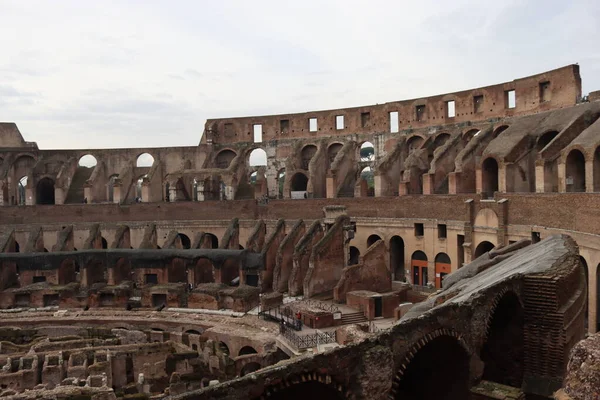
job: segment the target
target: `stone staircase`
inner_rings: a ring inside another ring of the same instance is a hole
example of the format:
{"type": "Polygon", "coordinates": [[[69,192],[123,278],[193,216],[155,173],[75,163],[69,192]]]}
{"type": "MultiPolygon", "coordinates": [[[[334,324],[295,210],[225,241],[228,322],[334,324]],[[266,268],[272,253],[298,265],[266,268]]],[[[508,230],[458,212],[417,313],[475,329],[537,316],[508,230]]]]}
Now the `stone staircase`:
{"type": "Polygon", "coordinates": [[[355,324],[366,322],[367,322],[367,319],[362,312],[354,312],[352,313],[343,313],[342,315],[341,322],[342,320],[342,325],[355,324]]]}
{"type": "Polygon", "coordinates": [[[85,182],[89,179],[92,173],[94,168],[78,167],[74,174],[65,199],[65,204],[82,203],[84,199],[84,186],[85,182]]]}

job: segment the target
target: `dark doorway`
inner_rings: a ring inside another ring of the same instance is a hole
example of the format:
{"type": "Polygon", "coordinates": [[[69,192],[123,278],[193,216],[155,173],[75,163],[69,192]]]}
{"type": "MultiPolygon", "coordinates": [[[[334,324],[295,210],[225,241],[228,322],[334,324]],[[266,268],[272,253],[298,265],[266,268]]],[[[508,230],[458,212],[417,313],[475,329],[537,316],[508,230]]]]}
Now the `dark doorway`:
{"type": "Polygon", "coordinates": [[[475,250],[474,256],[474,260],[475,259],[488,252],[492,250],[495,246],[491,242],[487,241],[482,241],[484,242],[479,243],[475,250]]]}
{"type": "Polygon", "coordinates": [[[164,305],[166,306],[167,304],[167,295],[165,294],[152,294],[152,306],[155,307],[160,307],[164,305]]]}
{"type": "Polygon", "coordinates": [[[246,284],[250,286],[258,287],[259,283],[259,276],[255,274],[247,274],[246,277],[246,284]]]}
{"type": "Polygon", "coordinates": [[[375,318],[382,317],[383,315],[383,310],[382,297],[380,296],[376,296],[378,297],[374,297],[375,315],[374,313],[375,318]]]}
{"type": "Polygon", "coordinates": [[[157,274],[145,274],[145,283],[148,284],[158,284],[158,278],[157,274]]]}
{"type": "Polygon", "coordinates": [[[485,197],[489,198],[493,198],[494,192],[498,191],[498,165],[497,161],[493,158],[489,158],[484,161],[482,168],[482,174],[483,184],[482,193],[485,197]]]}
{"type": "Polygon", "coordinates": [[[54,181],[49,178],[42,178],[38,183],[36,187],[36,204],[51,205],[55,204],[55,192],[54,181]]]}
{"type": "Polygon", "coordinates": [[[394,274],[394,279],[398,281],[405,281],[406,277],[405,277],[404,254],[404,244],[403,239],[399,236],[393,236],[390,242],[390,266],[394,274]]]}
{"type": "Polygon", "coordinates": [[[585,156],[578,150],[572,150],[567,157],[566,162],[566,192],[586,192],[585,171],[585,156]]]}
{"type": "Polygon", "coordinates": [[[359,260],[360,252],[357,247],[351,246],[350,245],[349,252],[349,258],[348,265],[353,265],[358,264],[359,260]]]}

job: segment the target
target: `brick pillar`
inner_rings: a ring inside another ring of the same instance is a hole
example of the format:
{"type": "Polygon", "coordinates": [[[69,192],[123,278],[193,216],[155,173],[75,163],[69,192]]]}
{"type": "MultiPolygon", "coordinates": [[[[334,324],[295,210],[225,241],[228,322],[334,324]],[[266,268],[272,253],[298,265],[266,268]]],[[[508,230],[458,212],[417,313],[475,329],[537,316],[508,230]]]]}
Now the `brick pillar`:
{"type": "Polygon", "coordinates": [[[399,185],[399,196],[407,195],[407,187],[408,183],[404,182],[401,182],[399,185]]]}
{"type": "Polygon", "coordinates": [[[434,185],[433,178],[433,174],[426,173],[428,174],[422,174],[423,184],[423,193],[424,195],[429,194],[433,194],[433,183],[434,185]]]}
{"type": "Polygon", "coordinates": [[[123,187],[122,189],[122,184],[118,183],[115,183],[113,187],[113,203],[117,203],[117,204],[121,202],[121,198],[122,194],[121,194],[123,187]]]}
{"type": "Polygon", "coordinates": [[[502,163],[498,168],[498,191],[502,193],[506,193],[507,192],[507,188],[506,175],[507,175],[506,170],[507,172],[506,164],[502,163]]]}
{"type": "MultiPolygon", "coordinates": [[[[336,196],[336,185],[335,178],[332,176],[327,176],[326,179],[326,198],[335,198],[336,196]]],[[[375,177],[375,187],[377,191],[377,177],[375,177]]],[[[376,190],[376,194],[377,196],[377,192],[376,190]]]]}
{"type": "Polygon", "coordinates": [[[475,172],[476,172],[476,193],[482,193],[483,189],[483,178],[482,171],[481,167],[478,167],[475,172]]]}
{"type": "Polygon", "coordinates": [[[585,180],[586,192],[590,193],[594,192],[594,179],[593,172],[594,174],[593,167],[593,160],[589,161],[585,161],[585,180]]]}
{"type": "Polygon", "coordinates": [[[451,172],[448,176],[448,183],[449,187],[448,188],[448,194],[456,194],[458,193],[458,189],[457,185],[460,178],[460,173],[456,172],[451,172]]]}
{"type": "Polygon", "coordinates": [[[502,199],[497,202],[498,223],[497,242],[500,247],[508,245],[507,237],[508,231],[507,227],[508,215],[508,199],[502,199]]]}
{"type": "MultiPolygon", "coordinates": [[[[55,186],[55,204],[64,204],[65,197],[65,190],[62,188],[56,188],[55,186]]],[[[27,189],[26,191],[26,201],[30,201],[33,205],[33,196],[31,196],[31,201],[30,197],[27,193],[27,189]]]]}
{"type": "Polygon", "coordinates": [[[379,175],[375,175],[374,178],[374,193],[375,197],[381,197],[384,195],[382,185],[382,177],[379,175]]]}
{"type": "Polygon", "coordinates": [[[535,173],[535,184],[536,192],[539,193],[544,193],[545,191],[545,186],[544,165],[544,161],[542,160],[536,160],[535,173]]]}
{"type": "Polygon", "coordinates": [[[558,181],[559,193],[565,193],[566,191],[566,163],[564,162],[559,161],[558,164],[558,181]]]}

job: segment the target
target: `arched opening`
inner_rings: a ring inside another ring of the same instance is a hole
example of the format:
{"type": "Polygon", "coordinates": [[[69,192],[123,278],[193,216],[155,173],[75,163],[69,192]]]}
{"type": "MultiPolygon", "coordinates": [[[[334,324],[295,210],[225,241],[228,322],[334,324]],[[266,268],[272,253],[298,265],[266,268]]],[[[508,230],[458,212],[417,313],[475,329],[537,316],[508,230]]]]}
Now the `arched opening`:
{"type": "Polygon", "coordinates": [[[425,253],[419,250],[414,252],[411,257],[411,266],[413,274],[413,284],[415,285],[426,286],[428,283],[428,259],[425,253]]]}
{"type": "Polygon", "coordinates": [[[502,298],[497,305],[490,323],[487,339],[481,350],[481,359],[484,363],[483,379],[510,386],[520,388],[522,384],[524,369],[524,313],[518,298],[513,292],[508,292],[502,298]]]}
{"type": "Polygon", "coordinates": [[[186,234],[178,233],[177,237],[178,236],[181,242],[183,250],[184,249],[190,249],[191,245],[191,241],[189,237],[186,234]]]}
{"type": "Polygon", "coordinates": [[[439,336],[423,346],[408,364],[398,384],[395,398],[399,400],[409,399],[414,400],[462,400],[470,398],[469,387],[469,355],[463,347],[453,336],[439,336]]]}
{"type": "Polygon", "coordinates": [[[434,263],[435,261],[435,280],[436,288],[441,288],[443,281],[444,277],[450,273],[451,273],[451,261],[449,256],[445,253],[438,253],[435,258],[434,263]]]}
{"type": "Polygon", "coordinates": [[[19,181],[18,186],[18,205],[26,205],[26,189],[28,181],[28,177],[27,176],[23,176],[19,181]]]}
{"type": "Polygon", "coordinates": [[[237,155],[234,151],[230,150],[223,150],[217,154],[216,159],[216,167],[222,169],[227,169],[230,165],[233,160],[236,156],[237,155]]]}
{"type": "Polygon", "coordinates": [[[86,154],[79,159],[78,166],[81,167],[91,168],[96,166],[97,165],[97,161],[95,157],[94,156],[90,154],[86,154]]]}
{"type": "Polygon", "coordinates": [[[244,376],[250,373],[257,371],[262,368],[260,364],[256,362],[252,362],[245,365],[242,368],[240,372],[240,376],[244,376]]]}
{"type": "Polygon", "coordinates": [[[136,167],[150,167],[152,166],[154,162],[154,158],[151,154],[147,153],[142,153],[137,157],[136,162],[136,167]]]}
{"type": "Polygon", "coordinates": [[[106,249],[108,248],[108,244],[107,240],[103,237],[101,237],[101,243],[102,249],[106,249]]]}
{"type": "Polygon", "coordinates": [[[560,132],[556,131],[549,131],[540,136],[537,141],[536,146],[536,151],[539,152],[543,150],[558,134],[560,132]]]}
{"type": "Polygon", "coordinates": [[[317,147],[314,145],[306,145],[301,151],[301,168],[305,170],[308,170],[310,161],[313,158],[317,151],[317,147]]]}
{"type": "Polygon", "coordinates": [[[363,162],[370,162],[374,160],[375,159],[374,148],[373,143],[367,141],[363,143],[362,144],[360,148],[360,160],[363,162]]]}
{"type": "Polygon", "coordinates": [[[450,134],[446,133],[442,133],[435,137],[429,156],[430,161],[433,159],[434,153],[436,149],[444,145],[450,138],[450,134]]]}
{"type": "Polygon", "coordinates": [[[354,246],[350,246],[349,249],[349,258],[348,265],[353,265],[358,264],[360,255],[360,251],[354,246]]]}
{"type": "Polygon", "coordinates": [[[482,169],[482,195],[488,198],[493,198],[495,192],[498,191],[498,165],[497,161],[493,158],[488,158],[483,162],[482,169]]]}
{"type": "Polygon", "coordinates": [[[198,331],[194,329],[189,329],[184,332],[184,333],[188,334],[201,335],[201,332],[198,331]]]}
{"type": "Polygon", "coordinates": [[[474,256],[474,260],[475,259],[488,252],[492,250],[495,246],[494,244],[488,241],[482,241],[482,242],[478,244],[475,250],[474,256]]]}
{"type": "Polygon", "coordinates": [[[393,236],[390,241],[390,266],[394,274],[394,279],[398,281],[405,281],[406,279],[405,275],[404,260],[404,243],[403,239],[399,236],[393,236]]]}
{"type": "Polygon", "coordinates": [[[344,147],[341,143],[332,143],[328,148],[328,169],[330,168],[340,150],[344,147]]]}
{"type": "Polygon", "coordinates": [[[367,240],[367,248],[371,247],[374,244],[378,241],[381,240],[381,237],[375,234],[373,234],[369,236],[367,240]]]}
{"type": "Polygon", "coordinates": [[[228,355],[228,356],[230,355],[230,351],[229,348],[226,343],[225,343],[221,341],[221,342],[218,343],[218,347],[220,351],[224,354],[228,355]]]}
{"type": "Polygon", "coordinates": [[[493,135],[494,140],[496,138],[510,126],[506,125],[502,125],[494,130],[493,135]]]}
{"type": "Polygon", "coordinates": [[[593,183],[594,189],[593,187],[594,192],[600,192],[600,146],[598,147],[597,147],[594,153],[593,168],[593,183]]]}
{"type": "Polygon", "coordinates": [[[464,145],[465,145],[470,142],[473,138],[479,135],[481,131],[477,129],[471,129],[467,131],[462,135],[462,141],[464,145]]]}
{"type": "Polygon", "coordinates": [[[415,150],[419,148],[420,148],[423,143],[424,139],[421,137],[417,135],[416,135],[409,138],[406,143],[409,153],[411,153],[415,150]]]}
{"type": "Polygon", "coordinates": [[[278,194],[278,198],[280,199],[284,198],[284,192],[285,178],[286,172],[285,174],[285,169],[281,169],[278,173],[277,180],[278,194]]]}
{"type": "Polygon", "coordinates": [[[267,166],[267,156],[266,151],[260,148],[253,149],[249,156],[249,165],[253,167],[263,166],[267,166]]]}
{"type": "Polygon", "coordinates": [[[566,192],[586,192],[585,175],[585,158],[582,152],[575,149],[568,154],[566,161],[566,192]]]}
{"type": "Polygon", "coordinates": [[[258,353],[253,347],[249,346],[245,346],[241,348],[238,355],[240,356],[252,354],[258,354],[258,353]]]}
{"type": "Polygon", "coordinates": [[[118,174],[113,174],[115,175],[110,176],[108,180],[107,187],[107,198],[110,203],[114,202],[114,189],[115,183],[118,178],[118,174]]]}
{"type": "Polygon", "coordinates": [[[290,385],[271,394],[268,398],[275,400],[296,400],[317,399],[342,400],[345,398],[342,392],[338,391],[334,386],[323,383],[321,379],[317,380],[304,381],[298,379],[299,383],[290,385]]]}
{"type": "Polygon", "coordinates": [[[46,177],[41,179],[37,184],[36,189],[36,204],[50,205],[55,204],[55,189],[54,185],[55,185],[54,181],[50,178],[46,177]]]}
{"type": "Polygon", "coordinates": [[[363,168],[360,175],[361,181],[364,187],[361,188],[361,197],[374,197],[374,175],[373,171],[371,167],[367,166],[367,167],[363,168]]]}
{"type": "Polygon", "coordinates": [[[211,246],[208,248],[217,249],[218,249],[219,246],[218,243],[219,242],[217,236],[213,234],[209,233],[207,233],[208,239],[209,237],[208,244],[211,246]]]}
{"type": "Polygon", "coordinates": [[[296,199],[307,198],[307,189],[308,179],[306,175],[300,172],[294,174],[291,180],[291,195],[292,199],[296,199]]]}

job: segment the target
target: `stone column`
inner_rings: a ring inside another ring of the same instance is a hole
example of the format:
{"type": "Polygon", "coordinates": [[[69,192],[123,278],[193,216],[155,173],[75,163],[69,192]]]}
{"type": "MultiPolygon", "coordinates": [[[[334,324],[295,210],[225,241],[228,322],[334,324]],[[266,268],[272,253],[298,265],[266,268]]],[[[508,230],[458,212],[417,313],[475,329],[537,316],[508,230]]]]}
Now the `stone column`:
{"type": "Polygon", "coordinates": [[[535,184],[536,192],[539,193],[544,193],[545,191],[544,161],[542,160],[536,160],[535,173],[535,184]]]}
{"type": "Polygon", "coordinates": [[[507,175],[506,170],[507,172],[506,164],[502,163],[502,164],[498,166],[498,191],[502,193],[506,193],[507,191],[507,186],[506,177],[507,175]]]}
{"type": "Polygon", "coordinates": [[[433,178],[433,174],[426,173],[428,174],[422,174],[423,186],[423,194],[426,195],[433,194],[433,183],[434,185],[433,178]]]}
{"type": "Polygon", "coordinates": [[[401,182],[399,185],[399,196],[407,195],[407,183],[405,182],[401,182]]]}
{"type": "MultiPolygon", "coordinates": [[[[64,204],[65,196],[65,190],[62,188],[56,188],[56,186],[54,190],[55,192],[55,204],[64,204]]],[[[26,189],[26,202],[31,202],[31,204],[34,204],[33,200],[33,196],[30,196],[27,192],[28,189],[26,189]]]]}
{"type": "Polygon", "coordinates": [[[458,192],[458,182],[461,177],[459,172],[450,172],[448,176],[448,194],[457,194],[458,192]]]}
{"type": "Polygon", "coordinates": [[[119,204],[121,201],[122,183],[116,183],[115,181],[113,188],[113,203],[119,204]]]}
{"type": "Polygon", "coordinates": [[[476,171],[476,193],[482,193],[483,191],[483,178],[482,171],[481,167],[477,167],[475,173],[476,171]]]}
{"type": "Polygon", "coordinates": [[[594,191],[594,169],[593,160],[590,160],[585,162],[585,180],[586,192],[591,193],[595,192],[594,191]]]}
{"type": "Polygon", "coordinates": [[[177,201],[177,187],[176,183],[170,183],[169,188],[169,197],[168,201],[170,202],[174,202],[177,201]]]}
{"type": "Polygon", "coordinates": [[[564,162],[559,161],[558,164],[558,181],[559,193],[565,193],[566,191],[566,163],[564,162]]]}
{"type": "MultiPolygon", "coordinates": [[[[326,198],[335,198],[336,196],[336,185],[335,178],[332,176],[327,176],[326,179],[326,198]]],[[[377,192],[378,186],[378,176],[375,176],[375,196],[378,196],[377,192]]]]}

